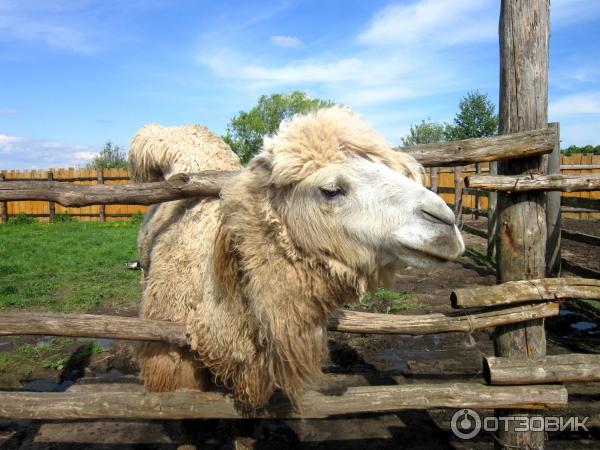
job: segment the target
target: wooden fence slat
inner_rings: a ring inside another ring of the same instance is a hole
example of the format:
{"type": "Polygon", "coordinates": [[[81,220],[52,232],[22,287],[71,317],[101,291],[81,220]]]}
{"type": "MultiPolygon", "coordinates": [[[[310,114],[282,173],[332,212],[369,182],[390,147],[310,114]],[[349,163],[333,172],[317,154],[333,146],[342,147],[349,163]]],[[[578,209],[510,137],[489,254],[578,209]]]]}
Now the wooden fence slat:
{"type": "Polygon", "coordinates": [[[293,410],[287,400],[280,397],[274,397],[265,410],[243,414],[237,409],[229,396],[220,393],[191,391],[161,393],[141,392],[68,392],[62,393],[0,392],[0,417],[21,420],[112,419],[219,419],[264,417],[317,419],[341,414],[395,411],[405,409],[467,408],[484,409],[497,407],[524,408],[543,408],[563,406],[567,404],[568,394],[566,389],[559,385],[501,386],[488,386],[478,383],[453,383],[435,384],[429,383],[386,386],[373,386],[351,387],[328,393],[310,391],[305,393],[302,403],[302,415],[293,410]]]}
{"type": "MultiPolygon", "coordinates": [[[[558,303],[539,303],[541,304],[501,308],[479,312],[455,314],[391,315],[342,310],[336,311],[329,320],[328,325],[329,330],[354,333],[420,335],[454,332],[470,332],[474,330],[492,327],[502,324],[510,324],[538,318],[555,316],[559,314],[558,303]]],[[[184,326],[177,323],[115,316],[80,314],[29,313],[25,312],[14,313],[7,312],[0,315],[0,336],[21,335],[48,335],[78,337],[91,337],[149,341],[163,341],[179,345],[187,344],[184,326]]]]}

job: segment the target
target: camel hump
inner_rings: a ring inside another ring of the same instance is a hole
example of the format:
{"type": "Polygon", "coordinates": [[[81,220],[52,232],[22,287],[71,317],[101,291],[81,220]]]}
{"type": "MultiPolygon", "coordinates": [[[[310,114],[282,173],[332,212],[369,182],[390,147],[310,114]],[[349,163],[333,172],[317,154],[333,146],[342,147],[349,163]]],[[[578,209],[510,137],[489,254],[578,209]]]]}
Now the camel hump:
{"type": "Polygon", "coordinates": [[[209,170],[227,171],[232,170],[239,170],[241,166],[239,159],[222,138],[203,125],[190,125],[166,127],[156,124],[150,124],[142,127],[134,136],[131,143],[129,153],[129,164],[130,176],[134,182],[160,181],[169,177],[176,173],[188,173],[209,170]]]}

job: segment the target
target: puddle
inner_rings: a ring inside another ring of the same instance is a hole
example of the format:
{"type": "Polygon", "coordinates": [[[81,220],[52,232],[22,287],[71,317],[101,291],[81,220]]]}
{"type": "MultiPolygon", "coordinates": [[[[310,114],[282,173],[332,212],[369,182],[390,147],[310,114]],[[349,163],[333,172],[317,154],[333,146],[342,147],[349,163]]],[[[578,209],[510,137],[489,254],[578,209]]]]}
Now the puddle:
{"type": "Polygon", "coordinates": [[[598,325],[594,323],[587,321],[578,321],[580,322],[573,323],[569,326],[574,329],[578,331],[589,331],[598,328],[598,325]]]}
{"type": "Polygon", "coordinates": [[[97,339],[93,339],[103,348],[101,349],[105,350],[105,351],[110,349],[112,345],[114,340],[113,339],[103,338],[95,338],[97,339]]]}
{"type": "Polygon", "coordinates": [[[23,384],[23,390],[27,391],[36,392],[63,392],[74,383],[66,380],[61,383],[58,383],[48,379],[36,379],[23,384]]]}

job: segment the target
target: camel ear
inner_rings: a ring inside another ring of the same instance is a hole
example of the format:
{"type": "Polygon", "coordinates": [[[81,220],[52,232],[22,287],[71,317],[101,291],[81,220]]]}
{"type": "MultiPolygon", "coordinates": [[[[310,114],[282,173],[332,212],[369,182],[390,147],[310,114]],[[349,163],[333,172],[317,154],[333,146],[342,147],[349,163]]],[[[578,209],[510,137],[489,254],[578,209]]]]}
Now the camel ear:
{"type": "Polygon", "coordinates": [[[270,175],[272,171],[272,154],[264,150],[249,161],[248,166],[249,170],[254,171],[261,171],[265,172],[270,175]]]}

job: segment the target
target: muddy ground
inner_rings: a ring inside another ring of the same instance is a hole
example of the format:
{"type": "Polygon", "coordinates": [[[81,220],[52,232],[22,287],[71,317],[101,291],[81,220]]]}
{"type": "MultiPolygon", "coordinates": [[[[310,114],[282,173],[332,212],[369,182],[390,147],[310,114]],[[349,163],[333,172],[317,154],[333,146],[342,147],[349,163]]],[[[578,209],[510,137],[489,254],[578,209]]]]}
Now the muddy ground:
{"type": "MultiPolygon", "coordinates": [[[[0,421],[0,449],[72,450],[175,449],[182,441],[182,427],[192,429],[198,448],[220,449],[232,447],[231,435],[245,436],[257,449],[385,449],[408,448],[434,449],[459,448],[491,449],[494,445],[493,435],[483,432],[471,440],[463,441],[454,436],[450,429],[450,421],[455,410],[433,410],[347,416],[325,420],[200,421],[182,424],[178,421],[132,421],[22,422],[0,421]]],[[[493,354],[491,330],[469,334],[455,333],[413,337],[360,335],[331,333],[329,342],[331,357],[324,371],[337,386],[481,381],[481,357],[493,354]]],[[[496,282],[491,262],[485,258],[485,240],[465,233],[466,244],[471,251],[458,261],[425,273],[409,270],[398,278],[398,290],[408,292],[407,309],[399,314],[412,314],[450,311],[449,292],[455,288],[478,284],[491,285],[496,282]]],[[[29,374],[22,382],[24,389],[40,391],[62,391],[67,389],[81,392],[114,389],[117,382],[121,389],[140,390],[134,344],[115,341],[100,341],[105,350],[61,371],[49,370],[29,374]]],[[[561,310],[561,316],[547,320],[548,354],[575,352],[599,353],[600,347],[600,317],[597,311],[583,302],[568,302],[561,310]]],[[[600,383],[567,384],[570,398],[568,408],[545,412],[552,415],[586,417],[588,431],[547,433],[546,449],[600,448],[600,383]]],[[[600,270],[600,248],[564,241],[563,256],[581,265],[600,270]]],[[[566,221],[565,228],[600,236],[600,221],[572,221],[566,221]]],[[[0,338],[0,348],[16,347],[35,338],[0,338]]],[[[0,378],[0,389],[14,389],[0,378]]],[[[484,221],[471,223],[484,228],[484,221]]],[[[492,411],[478,411],[483,415],[491,415],[492,411]]]]}

